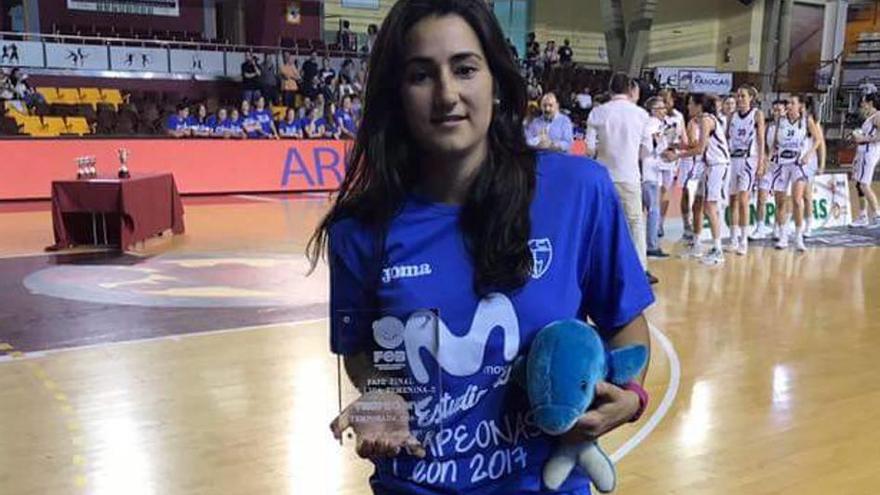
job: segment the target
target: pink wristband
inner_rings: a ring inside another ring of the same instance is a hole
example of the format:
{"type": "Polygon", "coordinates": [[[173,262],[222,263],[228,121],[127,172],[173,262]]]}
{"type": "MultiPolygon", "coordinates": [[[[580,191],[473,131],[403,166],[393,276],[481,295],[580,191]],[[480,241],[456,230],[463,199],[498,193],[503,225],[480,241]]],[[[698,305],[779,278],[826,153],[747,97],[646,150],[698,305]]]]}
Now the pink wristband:
{"type": "Polygon", "coordinates": [[[633,417],[628,421],[631,423],[637,422],[645,412],[649,399],[648,393],[646,391],[638,382],[630,381],[623,388],[637,394],[639,398],[639,408],[633,417]]]}

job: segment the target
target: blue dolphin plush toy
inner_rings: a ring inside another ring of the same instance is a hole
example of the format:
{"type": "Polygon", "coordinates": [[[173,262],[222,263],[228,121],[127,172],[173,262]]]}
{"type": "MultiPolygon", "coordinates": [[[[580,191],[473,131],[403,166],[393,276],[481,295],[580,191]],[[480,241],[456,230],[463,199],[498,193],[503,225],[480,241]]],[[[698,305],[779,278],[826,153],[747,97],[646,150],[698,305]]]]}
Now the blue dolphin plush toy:
{"type": "MultiPolygon", "coordinates": [[[[560,435],[570,430],[591,405],[597,383],[603,380],[622,386],[639,374],[647,363],[648,351],[644,345],[631,345],[608,351],[595,328],[581,321],[572,319],[555,322],[540,330],[534,339],[527,357],[518,359],[514,373],[518,381],[525,384],[537,426],[548,435],[560,435]]],[[[544,467],[543,480],[548,488],[556,490],[564,483],[577,463],[591,479],[597,490],[606,493],[613,491],[616,485],[616,472],[612,462],[595,441],[588,441],[579,444],[558,446],[544,467]]]]}

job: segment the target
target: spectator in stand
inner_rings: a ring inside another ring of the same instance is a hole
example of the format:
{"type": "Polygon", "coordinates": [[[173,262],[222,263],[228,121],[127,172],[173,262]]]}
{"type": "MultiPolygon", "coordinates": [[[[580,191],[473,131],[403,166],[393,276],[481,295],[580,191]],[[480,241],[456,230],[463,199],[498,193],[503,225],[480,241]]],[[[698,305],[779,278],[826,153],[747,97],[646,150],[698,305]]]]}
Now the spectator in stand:
{"type": "Polygon", "coordinates": [[[532,68],[536,67],[539,63],[541,53],[540,48],[540,44],[537,42],[536,37],[534,32],[530,32],[528,36],[526,48],[526,57],[527,65],[532,68]]]}
{"type": "Polygon", "coordinates": [[[260,81],[261,95],[269,102],[273,104],[278,103],[278,98],[279,78],[276,70],[273,56],[269,54],[265,54],[260,69],[260,81]]]}
{"type": "Polygon", "coordinates": [[[304,88],[303,95],[309,99],[314,100],[318,95],[322,93],[322,88],[320,82],[319,76],[315,75],[307,83],[304,88]]]}
{"type": "Polygon", "coordinates": [[[318,120],[317,127],[323,130],[323,137],[326,139],[331,139],[336,140],[341,138],[341,129],[337,126],[335,118],[337,109],[335,103],[330,102],[325,106],[324,115],[318,120]]]}
{"type": "Polygon", "coordinates": [[[304,92],[307,93],[317,88],[314,84],[315,79],[319,74],[319,70],[317,52],[313,50],[309,58],[302,65],[302,78],[304,86],[304,92]]]}
{"type": "Polygon", "coordinates": [[[199,104],[195,115],[189,116],[187,120],[187,126],[190,130],[190,135],[194,137],[207,137],[211,135],[213,129],[208,124],[208,114],[206,106],[203,104],[199,104]]]}
{"type": "Polygon", "coordinates": [[[239,139],[247,139],[247,134],[243,126],[243,120],[240,115],[239,110],[233,107],[230,113],[230,117],[228,123],[228,137],[239,139]]]}
{"type": "Polygon", "coordinates": [[[281,138],[294,139],[302,139],[303,135],[302,134],[301,125],[297,117],[297,112],[295,108],[288,108],[286,111],[285,118],[278,123],[278,131],[281,138]]]}
{"type": "Polygon", "coordinates": [[[375,43],[378,31],[378,28],[376,24],[370,24],[367,28],[367,35],[366,42],[363,47],[362,51],[364,51],[366,55],[370,54],[375,43]]]}
{"type": "Polygon", "coordinates": [[[550,92],[543,96],[541,102],[542,117],[532,121],[526,129],[526,138],[528,145],[540,149],[564,152],[569,152],[573,139],[573,128],[571,120],[559,111],[558,101],[554,93],[550,92]]]}
{"type": "Polygon", "coordinates": [[[216,116],[215,114],[208,117],[207,122],[208,127],[211,129],[211,137],[229,137],[225,135],[228,131],[229,120],[226,108],[222,107],[218,109],[216,116]]]}
{"type": "Polygon", "coordinates": [[[357,132],[357,124],[356,119],[352,111],[352,97],[348,96],[342,97],[342,107],[334,114],[335,121],[340,133],[341,138],[346,139],[355,139],[357,132]]]}
{"type": "Polygon", "coordinates": [[[11,79],[5,68],[0,68],[0,100],[11,100],[15,98],[15,96],[11,79]]]}
{"type": "Polygon", "coordinates": [[[243,100],[250,101],[254,100],[260,94],[260,80],[261,76],[260,69],[255,59],[253,51],[248,51],[245,55],[245,60],[241,67],[242,78],[243,82],[243,100]]]}
{"type": "Polygon", "coordinates": [[[564,45],[558,49],[558,58],[559,62],[563,65],[570,65],[573,61],[573,51],[570,45],[570,39],[564,39],[564,45]]]}
{"type": "Polygon", "coordinates": [[[593,107],[593,102],[589,86],[585,85],[582,89],[581,92],[575,95],[575,100],[578,108],[583,112],[587,112],[593,107]]]}
{"type": "Polygon", "coordinates": [[[510,38],[507,38],[506,40],[509,48],[514,57],[514,58],[519,59],[518,49],[517,48],[510,38]]]}
{"type": "Polygon", "coordinates": [[[318,109],[320,114],[323,110],[326,104],[327,100],[323,94],[319,94],[315,99],[313,107],[318,109]]]}
{"type": "Polygon", "coordinates": [[[340,101],[346,97],[353,97],[356,93],[353,86],[350,81],[347,77],[343,75],[340,80],[337,90],[336,100],[340,101]]]}
{"type": "Polygon", "coordinates": [[[527,86],[527,93],[529,101],[538,101],[541,97],[543,93],[543,89],[537,79],[533,76],[529,78],[527,86]]]}
{"type": "Polygon", "coordinates": [[[336,71],[332,68],[330,59],[328,57],[324,57],[322,61],[322,66],[321,70],[319,74],[321,83],[327,85],[331,85],[333,80],[336,76],[336,71]]]}
{"type": "Polygon", "coordinates": [[[360,121],[362,117],[362,104],[361,97],[356,94],[352,99],[352,104],[351,109],[353,117],[354,115],[355,123],[356,127],[359,127],[360,121]]]}
{"type": "Polygon", "coordinates": [[[350,22],[347,20],[341,20],[340,28],[337,34],[337,43],[340,48],[345,51],[349,51],[353,52],[357,51],[357,39],[350,26],[350,22]]]}
{"type": "Polygon", "coordinates": [[[191,132],[189,127],[187,126],[187,122],[189,115],[189,108],[186,104],[182,103],[177,106],[177,113],[170,115],[166,123],[166,134],[171,137],[180,138],[190,136],[191,132]]]}
{"type": "Polygon", "coordinates": [[[261,97],[256,100],[255,108],[252,113],[253,118],[258,122],[260,127],[257,137],[266,138],[272,138],[277,139],[278,135],[271,109],[266,106],[266,99],[261,97]]]}
{"type": "Polygon", "coordinates": [[[283,63],[279,70],[281,80],[282,102],[284,106],[291,107],[295,106],[296,94],[299,89],[299,83],[301,79],[299,69],[297,68],[295,58],[289,52],[285,52],[283,56],[283,63]]]}
{"type": "Polygon", "coordinates": [[[543,57],[544,61],[544,66],[545,70],[549,70],[557,64],[558,64],[560,59],[559,54],[557,50],[556,45],[554,39],[547,42],[543,57]]]}
{"type": "Polygon", "coordinates": [[[313,107],[307,111],[307,117],[302,121],[302,126],[304,137],[308,139],[319,139],[323,137],[323,128],[318,128],[319,114],[318,107],[313,107]]]}
{"type": "Polygon", "coordinates": [[[45,100],[43,96],[32,88],[28,81],[28,74],[24,73],[20,68],[17,67],[12,69],[9,78],[13,93],[15,98],[23,101],[29,110],[40,104],[45,104],[45,100]]]}
{"type": "Polygon", "coordinates": [[[262,127],[256,118],[248,100],[243,100],[241,104],[241,121],[240,119],[241,126],[248,138],[256,138],[261,136],[262,127]]]}
{"type": "Polygon", "coordinates": [[[347,78],[350,83],[356,79],[358,70],[354,62],[351,58],[346,58],[343,62],[339,74],[341,78],[347,78]]]}

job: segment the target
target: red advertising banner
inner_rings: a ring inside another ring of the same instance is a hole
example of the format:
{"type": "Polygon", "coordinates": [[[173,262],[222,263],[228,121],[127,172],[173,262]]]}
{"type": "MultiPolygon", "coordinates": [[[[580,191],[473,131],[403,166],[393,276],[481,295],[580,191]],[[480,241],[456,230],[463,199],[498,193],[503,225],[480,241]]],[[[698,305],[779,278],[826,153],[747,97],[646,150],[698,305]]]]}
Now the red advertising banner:
{"type": "MultiPolygon", "coordinates": [[[[182,194],[261,192],[302,192],[336,190],[344,177],[347,151],[353,143],[346,141],[243,140],[123,139],[119,140],[71,139],[51,140],[0,140],[0,200],[21,199],[49,199],[52,180],[75,179],[77,170],[76,157],[95,156],[101,176],[115,176],[119,165],[117,154],[119,147],[130,150],[129,169],[139,172],[171,172],[182,194]]],[[[584,155],[584,142],[575,140],[572,149],[573,154],[584,155]]]]}
{"type": "Polygon", "coordinates": [[[95,156],[100,176],[115,176],[119,166],[116,149],[125,148],[131,151],[128,166],[133,172],[171,172],[181,193],[290,192],[336,190],[344,177],[347,148],[351,146],[351,141],[309,141],[275,140],[255,141],[149,139],[107,140],[80,139],[68,140],[51,140],[32,139],[0,141],[0,200],[50,198],[52,180],[75,179],[77,170],[76,157],[95,156]]]}

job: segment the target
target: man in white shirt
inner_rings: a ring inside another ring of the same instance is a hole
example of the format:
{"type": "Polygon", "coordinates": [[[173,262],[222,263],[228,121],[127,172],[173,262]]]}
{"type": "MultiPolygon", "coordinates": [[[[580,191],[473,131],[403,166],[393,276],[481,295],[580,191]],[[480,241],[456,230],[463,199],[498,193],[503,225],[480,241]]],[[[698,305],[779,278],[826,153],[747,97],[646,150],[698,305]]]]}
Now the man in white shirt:
{"type": "MultiPolygon", "coordinates": [[[[609,102],[593,109],[588,119],[586,136],[587,154],[596,157],[599,162],[608,168],[624,209],[632,238],[643,266],[647,272],[646,253],[646,236],[642,205],[641,176],[639,165],[640,156],[652,147],[651,137],[648,131],[649,114],[634,103],[639,99],[639,85],[625,73],[617,73],[612,76],[609,87],[612,97],[609,102]]],[[[657,280],[648,274],[653,283],[657,280]]]]}

